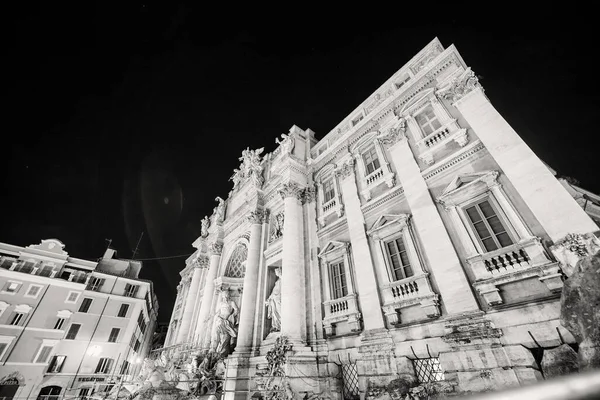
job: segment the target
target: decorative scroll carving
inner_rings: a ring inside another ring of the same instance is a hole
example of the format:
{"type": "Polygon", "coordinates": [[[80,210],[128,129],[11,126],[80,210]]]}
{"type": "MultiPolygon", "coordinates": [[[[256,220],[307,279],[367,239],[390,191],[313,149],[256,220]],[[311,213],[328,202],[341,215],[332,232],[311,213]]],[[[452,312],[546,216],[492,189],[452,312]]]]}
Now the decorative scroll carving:
{"type": "Polygon", "coordinates": [[[475,88],[480,88],[483,92],[483,89],[479,82],[477,77],[471,68],[467,68],[463,73],[453,79],[448,86],[438,91],[437,94],[442,97],[454,103],[455,102],[461,99],[475,88]]]}
{"type": "Polygon", "coordinates": [[[207,268],[209,264],[209,259],[207,256],[203,255],[199,255],[196,259],[196,263],[198,267],[203,268],[207,268]]]}
{"type": "Polygon", "coordinates": [[[281,134],[282,141],[278,139],[280,138],[276,138],[275,141],[281,148],[283,154],[291,154],[295,144],[294,138],[289,134],[281,134]]]}
{"type": "Polygon", "coordinates": [[[303,195],[303,203],[310,203],[316,200],[316,188],[313,186],[308,186],[304,191],[302,195],[303,195]]]}
{"type": "Polygon", "coordinates": [[[335,173],[336,176],[342,179],[348,177],[354,173],[354,167],[355,161],[354,159],[350,159],[336,168],[335,173]]]}
{"type": "Polygon", "coordinates": [[[294,182],[290,182],[288,183],[284,183],[279,191],[279,193],[283,199],[290,197],[294,197],[299,200],[302,200],[303,189],[296,183],[294,182]]]}
{"type": "Polygon", "coordinates": [[[242,162],[239,169],[234,169],[234,173],[229,180],[234,181],[234,190],[238,188],[242,181],[250,178],[255,186],[256,188],[261,188],[264,182],[262,175],[263,168],[260,154],[264,151],[264,147],[256,150],[251,150],[248,148],[242,151],[242,156],[238,159],[242,162]]]}
{"type": "Polygon", "coordinates": [[[201,224],[201,237],[206,238],[208,235],[208,229],[210,226],[210,219],[206,216],[202,219],[201,224]]]}
{"type": "Polygon", "coordinates": [[[398,123],[393,126],[394,127],[389,128],[385,134],[379,136],[378,139],[382,145],[386,148],[390,147],[405,137],[404,135],[406,130],[406,119],[401,117],[400,116],[398,123]]]}
{"type": "Polygon", "coordinates": [[[219,197],[214,198],[219,204],[215,207],[213,212],[215,224],[219,225],[223,222],[225,210],[225,203],[223,199],[219,197]]]}
{"type": "Polygon", "coordinates": [[[264,219],[264,211],[260,209],[258,209],[254,211],[251,211],[247,217],[247,220],[252,224],[262,224],[262,223],[264,219]]]}
{"type": "Polygon", "coordinates": [[[279,238],[283,236],[284,216],[284,212],[282,211],[277,214],[274,217],[273,228],[272,226],[271,234],[269,239],[269,243],[270,243],[279,238]]]}
{"type": "Polygon", "coordinates": [[[213,242],[209,244],[208,249],[209,254],[214,255],[221,255],[223,246],[221,243],[213,242]]]}
{"type": "Polygon", "coordinates": [[[414,65],[411,68],[414,74],[416,74],[423,69],[433,62],[433,61],[439,54],[443,52],[443,48],[440,44],[436,44],[414,65]]]}

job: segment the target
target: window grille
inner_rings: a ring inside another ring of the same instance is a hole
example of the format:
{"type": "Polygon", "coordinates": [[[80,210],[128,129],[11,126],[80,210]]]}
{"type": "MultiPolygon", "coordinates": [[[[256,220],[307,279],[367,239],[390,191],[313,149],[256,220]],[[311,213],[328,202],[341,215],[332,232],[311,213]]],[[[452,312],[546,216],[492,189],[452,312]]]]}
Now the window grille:
{"type": "Polygon", "coordinates": [[[427,383],[441,381],[445,379],[444,374],[441,368],[438,357],[432,357],[428,358],[417,359],[413,360],[417,376],[418,383],[427,383]]]}
{"type": "Polygon", "coordinates": [[[358,372],[356,363],[346,363],[341,365],[341,370],[343,390],[343,400],[357,400],[360,398],[358,382],[358,372]]]}
{"type": "Polygon", "coordinates": [[[225,277],[238,278],[243,278],[245,273],[244,267],[244,263],[247,258],[247,249],[245,245],[239,244],[231,256],[227,265],[225,272],[225,277]]]}

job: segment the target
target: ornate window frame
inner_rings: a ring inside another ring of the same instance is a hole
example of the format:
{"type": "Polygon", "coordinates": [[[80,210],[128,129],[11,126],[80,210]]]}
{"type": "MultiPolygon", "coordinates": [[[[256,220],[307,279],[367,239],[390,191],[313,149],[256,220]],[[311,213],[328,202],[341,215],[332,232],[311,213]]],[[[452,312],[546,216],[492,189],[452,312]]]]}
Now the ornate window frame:
{"type": "Polygon", "coordinates": [[[551,292],[559,292],[562,288],[562,281],[558,264],[550,259],[539,238],[534,236],[506,195],[498,179],[499,171],[490,170],[456,176],[436,201],[443,205],[458,233],[459,239],[466,253],[466,261],[470,266],[475,278],[474,286],[491,307],[503,303],[498,286],[504,284],[537,276],[548,288],[551,292]],[[513,241],[512,245],[488,252],[484,248],[465,211],[468,207],[485,199],[489,201],[513,241]]]}
{"type": "Polygon", "coordinates": [[[334,213],[339,217],[342,217],[344,213],[344,209],[339,178],[335,173],[335,164],[329,164],[323,168],[316,174],[314,179],[316,184],[317,190],[318,218],[319,224],[321,227],[325,226],[325,218],[334,213]],[[325,199],[324,183],[330,180],[333,180],[334,197],[326,202],[325,199]]]}
{"type": "Polygon", "coordinates": [[[409,214],[383,214],[375,221],[367,233],[375,242],[380,267],[385,269],[381,274],[388,277],[388,281],[381,286],[381,291],[384,302],[382,309],[390,326],[400,324],[401,309],[419,304],[423,310],[426,318],[435,318],[441,316],[438,303],[440,297],[432,290],[429,278],[429,273],[425,271],[421,258],[417,249],[414,235],[411,225],[409,214]],[[412,276],[398,280],[393,279],[393,270],[386,246],[387,242],[402,238],[407,249],[407,253],[413,272],[412,276]]]}
{"type": "Polygon", "coordinates": [[[371,199],[373,189],[381,184],[385,182],[389,189],[395,185],[395,174],[392,170],[381,142],[378,138],[380,131],[373,131],[362,137],[350,150],[350,152],[355,160],[357,169],[356,173],[360,183],[360,194],[367,202],[371,199]],[[368,174],[364,160],[363,154],[372,148],[376,149],[375,150],[380,164],[379,168],[368,174]]]}
{"type": "Polygon", "coordinates": [[[434,152],[443,145],[451,141],[455,141],[459,146],[464,147],[469,141],[466,127],[462,128],[458,125],[457,120],[453,118],[436,94],[435,89],[432,88],[425,91],[421,96],[404,106],[399,115],[403,115],[412,134],[419,152],[419,158],[428,165],[434,164],[434,152]],[[416,120],[416,117],[425,111],[430,106],[441,127],[431,133],[426,134],[416,120]]]}
{"type": "Polygon", "coordinates": [[[325,311],[323,322],[327,337],[335,335],[335,324],[346,320],[353,332],[360,331],[361,327],[360,321],[361,315],[358,309],[357,297],[354,284],[354,277],[352,273],[351,266],[350,243],[337,241],[330,241],[317,255],[321,262],[321,274],[323,285],[324,299],[323,303],[325,311]],[[329,272],[332,264],[343,262],[347,285],[347,295],[336,299],[333,299],[329,272]]]}

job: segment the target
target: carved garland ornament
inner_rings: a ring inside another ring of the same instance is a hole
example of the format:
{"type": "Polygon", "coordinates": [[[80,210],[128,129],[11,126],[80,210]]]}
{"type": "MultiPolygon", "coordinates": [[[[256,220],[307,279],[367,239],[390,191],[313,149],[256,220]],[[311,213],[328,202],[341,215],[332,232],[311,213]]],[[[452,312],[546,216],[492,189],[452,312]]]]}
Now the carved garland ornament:
{"type": "Polygon", "coordinates": [[[386,133],[378,137],[379,142],[387,149],[405,137],[406,125],[406,119],[401,117],[398,122],[392,127],[388,129],[386,133]]]}
{"type": "Polygon", "coordinates": [[[209,259],[208,257],[204,255],[201,255],[196,258],[196,266],[200,268],[207,268],[209,264],[209,259]]]}
{"type": "Polygon", "coordinates": [[[348,177],[354,173],[354,167],[355,161],[354,159],[350,159],[336,168],[335,173],[335,175],[341,179],[348,177]]]}
{"type": "Polygon", "coordinates": [[[210,243],[208,247],[208,250],[211,255],[221,255],[221,254],[223,246],[221,243],[212,242],[214,243],[210,243]]]}
{"type": "Polygon", "coordinates": [[[450,83],[448,87],[439,90],[437,94],[450,101],[453,103],[461,99],[475,88],[483,89],[479,82],[477,77],[471,68],[467,68],[463,73],[453,79],[450,83]]]}

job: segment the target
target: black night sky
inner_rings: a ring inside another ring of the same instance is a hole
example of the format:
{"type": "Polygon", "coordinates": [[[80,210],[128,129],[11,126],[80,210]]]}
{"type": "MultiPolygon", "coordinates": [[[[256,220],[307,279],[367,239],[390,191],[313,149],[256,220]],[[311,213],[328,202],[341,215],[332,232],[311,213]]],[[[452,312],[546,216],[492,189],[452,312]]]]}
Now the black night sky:
{"type": "MultiPolygon", "coordinates": [[[[571,15],[563,10],[540,9],[526,16],[522,9],[474,9],[467,13],[465,7],[454,2],[445,10],[424,3],[392,9],[379,4],[346,5],[346,12],[334,14],[321,9],[301,9],[299,4],[260,10],[257,4],[244,11],[229,3],[208,9],[204,1],[122,1],[118,2],[45,2],[43,6],[24,2],[3,14],[10,20],[4,55],[3,185],[1,242],[24,246],[49,238],[60,238],[71,256],[87,259],[101,258],[109,238],[119,257],[130,258],[142,231],[137,258],[146,259],[191,254],[193,240],[199,236],[201,217],[212,212],[215,196],[226,197],[232,184],[228,181],[243,149],[265,147],[266,152],[276,149],[274,139],[294,125],[314,130],[321,138],[437,35],[445,47],[455,44],[468,65],[478,74],[490,100],[535,152],[560,174],[576,178],[584,188],[600,194],[595,145],[599,86],[595,69],[594,12],[571,15]]],[[[180,271],[186,256],[145,262],[142,277],[154,281],[161,309],[159,319],[168,322],[180,271]]]]}

